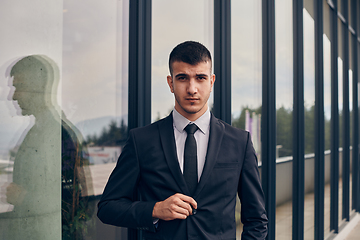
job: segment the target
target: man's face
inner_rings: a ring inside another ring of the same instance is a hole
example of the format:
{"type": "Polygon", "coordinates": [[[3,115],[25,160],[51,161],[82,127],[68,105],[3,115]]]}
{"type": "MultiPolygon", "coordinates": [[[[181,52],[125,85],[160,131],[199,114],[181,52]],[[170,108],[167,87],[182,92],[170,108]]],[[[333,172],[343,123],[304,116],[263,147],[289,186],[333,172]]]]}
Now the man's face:
{"type": "Polygon", "coordinates": [[[212,90],[213,85],[215,80],[215,75],[211,73],[211,61],[201,62],[196,65],[191,65],[187,63],[183,62],[176,61],[172,63],[172,75],[167,77],[168,84],[172,93],[174,93],[175,99],[175,108],[178,112],[189,120],[193,121],[200,117],[204,113],[205,113],[208,107],[208,99],[212,90]]]}
{"type": "Polygon", "coordinates": [[[44,95],[43,91],[39,88],[35,93],[34,89],[31,89],[31,86],[27,84],[29,80],[28,79],[24,79],[24,76],[14,76],[13,81],[13,86],[15,87],[15,91],[13,93],[12,97],[15,108],[24,116],[34,114],[35,110],[40,108],[41,102],[43,101],[44,95]]]}
{"type": "Polygon", "coordinates": [[[14,103],[15,108],[20,108],[21,110],[21,114],[24,115],[24,116],[29,114],[30,115],[28,111],[27,112],[29,106],[28,106],[31,101],[32,101],[31,98],[30,94],[24,88],[22,83],[22,79],[16,76],[14,76],[13,81],[13,85],[15,88],[12,98],[15,102],[14,103]]]}

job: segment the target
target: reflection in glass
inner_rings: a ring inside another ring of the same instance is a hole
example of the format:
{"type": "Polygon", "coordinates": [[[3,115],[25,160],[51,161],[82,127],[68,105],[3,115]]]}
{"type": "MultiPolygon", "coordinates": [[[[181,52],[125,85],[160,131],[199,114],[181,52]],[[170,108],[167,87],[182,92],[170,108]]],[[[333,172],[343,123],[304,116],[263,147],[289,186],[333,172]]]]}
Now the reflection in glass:
{"type": "MultiPolygon", "coordinates": [[[[352,170],[352,149],[354,145],[353,142],[353,98],[352,100],[353,94],[353,73],[351,69],[349,69],[349,102],[350,122],[350,128],[349,126],[350,132],[350,147],[349,145],[350,153],[350,165],[349,188],[349,194],[350,203],[349,208],[351,214],[352,208],[352,170]]],[[[351,52],[351,47],[350,50],[351,52]]]]}
{"type": "Polygon", "coordinates": [[[258,156],[259,161],[261,161],[261,138],[260,134],[261,130],[261,113],[262,91],[262,67],[261,46],[262,42],[261,29],[261,1],[232,1],[232,17],[231,21],[237,24],[232,24],[232,49],[231,55],[232,59],[232,90],[231,94],[232,98],[232,125],[239,128],[245,129],[251,133],[253,144],[258,156]]]}
{"type": "Polygon", "coordinates": [[[276,57],[276,133],[277,157],[276,172],[278,173],[276,177],[276,201],[277,205],[276,212],[276,239],[292,239],[292,149],[292,140],[293,92],[293,39],[292,2],[284,0],[275,0],[276,57]]]}
{"type": "Polygon", "coordinates": [[[8,100],[13,101],[17,116],[30,116],[31,122],[16,146],[10,150],[11,159],[7,168],[0,172],[1,177],[7,182],[1,188],[1,205],[6,204],[7,206],[0,215],[0,233],[1,239],[47,239],[50,235],[57,239],[61,237],[60,221],[61,217],[60,161],[61,147],[61,127],[59,107],[56,102],[56,92],[59,80],[59,71],[57,65],[46,56],[32,55],[18,60],[8,68],[9,86],[11,90],[8,94],[8,100]]]}
{"type": "Polygon", "coordinates": [[[128,48],[129,0],[113,0],[105,3],[94,0],[81,0],[75,1],[65,0],[63,15],[63,39],[62,88],[61,97],[63,111],[67,118],[67,123],[71,121],[73,126],[68,124],[73,131],[77,127],[76,136],[83,136],[83,139],[79,137],[74,141],[73,133],[67,131],[68,127],[64,125],[63,132],[67,138],[64,142],[62,152],[63,160],[63,223],[62,230],[64,239],[105,239],[127,239],[125,229],[102,224],[96,217],[97,203],[110,174],[114,167],[127,138],[128,68],[128,48]],[[73,176],[73,170],[79,177],[73,176]],[[85,169],[84,164],[88,164],[85,169]]]}
{"type": "MultiPolygon", "coordinates": [[[[231,91],[232,113],[232,125],[239,128],[249,131],[251,134],[253,144],[258,157],[259,164],[261,164],[261,115],[262,93],[262,56],[261,47],[262,43],[261,20],[261,0],[254,1],[232,1],[231,9],[232,37],[231,41],[232,45],[231,60],[232,64],[231,69],[232,71],[231,76],[232,82],[231,91]]],[[[240,239],[240,235],[242,231],[242,226],[240,220],[240,203],[238,202],[236,209],[236,220],[238,224],[237,235],[237,239],[240,239]]]]}
{"type": "Polygon", "coordinates": [[[324,235],[325,237],[330,234],[330,165],[331,153],[330,149],[331,139],[330,125],[331,117],[331,43],[328,37],[324,33],[323,37],[324,51],[324,100],[325,122],[325,187],[324,192],[325,196],[324,209],[324,235]]]}
{"type": "Polygon", "coordinates": [[[343,113],[342,115],[343,109],[343,63],[342,59],[338,56],[338,96],[339,116],[339,195],[338,199],[339,199],[338,203],[339,207],[339,214],[338,218],[339,224],[340,226],[342,219],[342,195],[343,191],[342,186],[342,159],[343,155],[342,151],[343,147],[343,143],[342,139],[343,133],[342,120],[343,122],[343,113]]]}
{"type": "MultiPolygon", "coordinates": [[[[153,0],[152,4],[152,90],[151,97],[152,95],[152,113],[151,118],[153,122],[168,115],[172,111],[174,104],[174,98],[167,84],[166,78],[169,74],[168,65],[168,60],[171,50],[177,45],[182,42],[189,40],[197,41],[205,45],[213,55],[213,1],[201,0],[197,1],[189,0],[178,1],[158,0],[153,0]],[[181,17],[168,9],[176,9],[176,12],[185,14],[185,17],[181,17]]],[[[213,98],[211,94],[209,101],[209,107],[212,108],[213,102],[213,98]]]]}
{"type": "Polygon", "coordinates": [[[315,40],[314,30],[315,26],[314,20],[307,10],[303,9],[304,35],[304,106],[304,112],[305,118],[304,120],[305,128],[305,200],[304,233],[306,239],[314,239],[314,215],[315,211],[314,206],[314,191],[315,175],[314,171],[315,161],[314,163],[315,157],[314,153],[315,151],[315,133],[314,129],[315,121],[315,40]]]}

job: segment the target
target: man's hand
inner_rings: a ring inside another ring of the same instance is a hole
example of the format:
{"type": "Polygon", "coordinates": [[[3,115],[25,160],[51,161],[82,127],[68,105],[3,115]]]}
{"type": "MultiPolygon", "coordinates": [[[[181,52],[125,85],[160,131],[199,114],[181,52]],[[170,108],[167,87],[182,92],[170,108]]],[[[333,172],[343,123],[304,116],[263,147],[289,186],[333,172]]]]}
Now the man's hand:
{"type": "Polygon", "coordinates": [[[161,219],[167,221],[177,219],[185,219],[190,215],[192,214],[192,208],[196,209],[197,207],[197,202],[192,198],[188,196],[178,193],[176,193],[165,200],[160,202],[157,202],[154,207],[152,215],[154,219],[155,218],[161,219]]]}
{"type": "Polygon", "coordinates": [[[7,186],[6,191],[7,202],[13,205],[19,205],[23,202],[26,192],[26,191],[23,187],[12,182],[7,186]]]}

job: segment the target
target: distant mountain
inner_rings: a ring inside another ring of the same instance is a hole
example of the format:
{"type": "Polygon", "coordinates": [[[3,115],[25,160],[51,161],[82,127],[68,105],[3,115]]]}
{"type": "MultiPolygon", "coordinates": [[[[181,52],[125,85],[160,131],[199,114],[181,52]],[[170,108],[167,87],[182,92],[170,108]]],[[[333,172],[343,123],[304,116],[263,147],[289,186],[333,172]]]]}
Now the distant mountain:
{"type": "Polygon", "coordinates": [[[103,129],[108,127],[110,123],[110,122],[115,120],[118,125],[120,125],[121,121],[121,119],[124,119],[125,123],[127,123],[127,115],[122,115],[124,116],[106,116],[98,118],[90,119],[78,122],[74,125],[80,130],[85,140],[87,136],[96,134],[98,136],[100,135],[103,129]]]}

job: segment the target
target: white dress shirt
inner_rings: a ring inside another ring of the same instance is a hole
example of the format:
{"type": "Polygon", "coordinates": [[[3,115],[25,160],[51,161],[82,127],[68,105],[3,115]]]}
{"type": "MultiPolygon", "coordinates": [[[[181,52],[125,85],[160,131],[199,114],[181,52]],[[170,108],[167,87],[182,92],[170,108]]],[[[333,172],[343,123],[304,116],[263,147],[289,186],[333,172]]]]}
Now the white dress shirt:
{"type": "Polygon", "coordinates": [[[210,125],[210,121],[211,115],[209,109],[200,117],[196,121],[192,122],[183,116],[178,112],[174,108],[173,113],[173,121],[174,133],[179,164],[181,170],[183,173],[184,157],[184,150],[185,142],[187,135],[186,131],[183,129],[190,123],[195,123],[199,129],[195,132],[194,136],[196,140],[197,146],[197,153],[198,175],[198,180],[199,182],[204,167],[207,150],[209,137],[210,125]]]}

